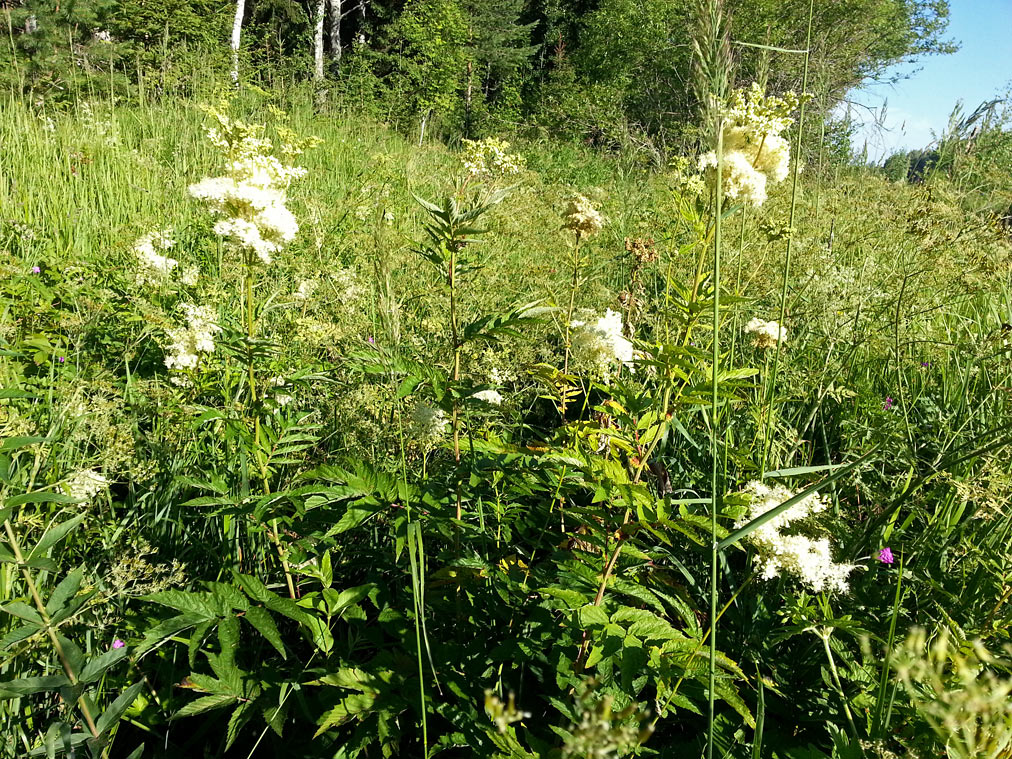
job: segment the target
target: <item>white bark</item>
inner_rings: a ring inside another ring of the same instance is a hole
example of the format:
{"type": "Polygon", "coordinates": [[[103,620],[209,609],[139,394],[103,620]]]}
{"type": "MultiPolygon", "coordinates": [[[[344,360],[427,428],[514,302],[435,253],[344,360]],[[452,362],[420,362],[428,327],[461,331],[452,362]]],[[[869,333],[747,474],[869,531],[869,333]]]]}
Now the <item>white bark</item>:
{"type": "Polygon", "coordinates": [[[233,82],[238,82],[239,66],[239,52],[241,40],[241,32],[245,9],[245,0],[236,0],[236,11],[234,19],[231,37],[232,63],[232,68],[231,75],[233,82]]]}
{"type": "Polygon", "coordinates": [[[330,0],[330,32],[331,56],[334,61],[340,61],[342,54],[342,49],[340,35],[341,31],[342,11],[342,0],[330,0]]]}
{"type": "Polygon", "coordinates": [[[324,25],[326,6],[326,0],[317,0],[316,4],[315,13],[314,46],[314,78],[318,80],[322,79],[324,74],[324,25]]]}

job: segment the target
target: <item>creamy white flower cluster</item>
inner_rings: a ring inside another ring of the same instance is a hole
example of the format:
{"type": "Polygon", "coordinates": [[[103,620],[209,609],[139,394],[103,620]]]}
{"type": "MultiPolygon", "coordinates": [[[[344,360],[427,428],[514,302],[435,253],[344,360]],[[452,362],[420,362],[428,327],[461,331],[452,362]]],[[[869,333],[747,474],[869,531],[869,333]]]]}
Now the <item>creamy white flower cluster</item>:
{"type": "Polygon", "coordinates": [[[64,491],[68,496],[81,501],[87,502],[104,489],[108,488],[110,481],[92,469],[88,469],[77,472],[62,485],[64,491]]]}
{"type": "Polygon", "coordinates": [[[497,178],[515,175],[521,171],[526,165],[525,159],[521,156],[509,153],[510,142],[495,138],[486,138],[478,141],[463,139],[464,149],[462,157],[462,163],[469,176],[480,178],[497,178]]]}
{"type": "MultiPolygon", "coordinates": [[[[828,506],[817,493],[813,493],[754,530],[747,538],[758,550],[763,579],[771,579],[785,573],[792,575],[815,592],[828,591],[848,592],[848,576],[855,569],[854,565],[833,562],[828,538],[813,539],[803,535],[785,535],[792,524],[824,511],[828,506]]],[[[756,481],[748,484],[743,491],[752,497],[749,510],[736,524],[737,529],[794,497],[795,493],[780,484],[769,485],[756,481]]]]}
{"type": "Polygon", "coordinates": [[[133,248],[142,266],[147,270],[141,277],[147,281],[152,279],[169,275],[178,266],[178,261],[159,252],[171,249],[175,244],[168,230],[149,233],[138,239],[133,248]]]}
{"type": "Polygon", "coordinates": [[[774,321],[765,321],[755,316],[745,325],[745,332],[751,334],[753,338],[753,343],[755,347],[764,349],[773,348],[785,343],[787,335],[787,329],[774,321]]]}
{"type": "Polygon", "coordinates": [[[296,219],[286,206],[288,188],[291,180],[306,175],[306,169],[284,164],[270,152],[272,146],[269,140],[259,137],[255,128],[218,114],[221,129],[209,129],[208,136],[216,146],[228,152],[227,175],[205,179],[189,187],[192,196],[207,203],[212,213],[220,218],[214,226],[215,233],[233,240],[239,247],[252,251],[266,264],[271,263],[273,254],[295,238],[298,228],[296,219]]]}
{"type": "Polygon", "coordinates": [[[603,228],[604,220],[600,213],[595,209],[589,199],[582,195],[577,194],[572,196],[568,201],[566,209],[563,214],[563,228],[572,230],[583,236],[589,236],[597,234],[603,228]]]}
{"type": "MultiPolygon", "coordinates": [[[[722,184],[725,197],[760,207],[767,197],[767,183],[783,181],[789,173],[790,157],[789,143],[781,134],[794,121],[788,116],[798,105],[798,98],[790,92],[785,98],[767,97],[757,83],[747,93],[739,90],[732,95],[730,108],[724,115],[722,184]]],[[[717,156],[714,150],[701,156],[699,165],[711,187],[716,181],[717,156]]]]}
{"type": "Polygon", "coordinates": [[[214,335],[222,330],[215,322],[215,314],[209,306],[198,306],[186,303],[179,305],[186,318],[186,326],[166,330],[171,342],[167,350],[164,361],[168,370],[187,370],[196,368],[201,353],[210,353],[215,350],[214,335]]]}
{"type": "Polygon", "coordinates": [[[624,337],[622,317],[620,313],[607,308],[606,314],[592,323],[575,320],[571,322],[572,334],[571,338],[573,354],[577,361],[606,375],[612,367],[613,362],[619,362],[631,367],[634,359],[634,351],[632,343],[624,337]]]}
{"type": "Polygon", "coordinates": [[[502,404],[503,400],[502,395],[497,391],[493,389],[487,389],[475,393],[470,397],[491,405],[498,406],[502,404]]]}
{"type": "Polygon", "coordinates": [[[430,446],[443,436],[450,422],[447,418],[445,412],[440,409],[420,403],[413,408],[409,420],[411,434],[416,442],[423,447],[430,446]]]}

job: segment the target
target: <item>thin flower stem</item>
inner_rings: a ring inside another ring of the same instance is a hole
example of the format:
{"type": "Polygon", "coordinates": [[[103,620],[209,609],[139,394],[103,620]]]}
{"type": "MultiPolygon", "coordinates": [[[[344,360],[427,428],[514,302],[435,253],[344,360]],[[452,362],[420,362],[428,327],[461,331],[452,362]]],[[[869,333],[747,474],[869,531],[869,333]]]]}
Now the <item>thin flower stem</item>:
{"type": "MultiPolygon", "coordinates": [[[[785,322],[787,295],[795,229],[800,163],[809,68],[814,5],[814,0],[810,0],[803,74],[801,100],[794,154],[791,204],[788,228],[786,255],[783,274],[778,324],[782,330],[785,322]]],[[[775,349],[769,396],[769,411],[767,417],[760,471],[762,479],[766,476],[773,419],[772,406],[779,366],[780,345],[778,340],[775,349]]]]}
{"type": "Polygon", "coordinates": [[[717,587],[718,557],[717,518],[721,500],[718,494],[719,476],[719,437],[718,406],[720,343],[719,338],[720,316],[720,260],[722,237],[722,218],[723,192],[722,172],[723,166],[723,128],[722,119],[718,118],[716,124],[716,158],[715,209],[713,243],[713,305],[712,316],[713,324],[711,382],[711,488],[710,521],[711,543],[710,568],[710,612],[711,626],[708,671],[708,706],[707,759],[712,759],[714,732],[717,615],[718,592],[717,587]]]}
{"type": "MultiPolygon", "coordinates": [[[[571,340],[571,326],[575,303],[575,297],[579,282],[581,235],[578,229],[575,233],[575,243],[573,265],[573,275],[571,284],[569,301],[565,323],[565,346],[563,374],[568,375],[572,345],[571,340]]],[[[566,423],[566,413],[568,389],[567,384],[562,392],[560,401],[562,421],[566,423]]]]}
{"type": "Polygon", "coordinates": [[[831,628],[826,628],[815,633],[821,638],[829,665],[833,682],[841,701],[844,712],[853,741],[855,746],[859,746],[859,738],[856,726],[854,722],[852,713],[841,683],[835,661],[829,643],[829,638],[831,634],[831,628]]]}
{"type": "MultiPolygon", "coordinates": [[[[458,335],[456,292],[456,279],[457,245],[453,242],[450,249],[448,276],[451,338],[453,346],[453,370],[452,379],[455,388],[460,379],[461,355],[461,347],[458,335]]],[[[456,395],[452,395],[452,424],[454,459],[457,470],[456,475],[456,508],[455,515],[458,522],[462,519],[462,497],[459,467],[461,458],[460,448],[459,421],[459,405],[456,395]]],[[[459,553],[459,525],[458,528],[458,549],[459,553]]]]}

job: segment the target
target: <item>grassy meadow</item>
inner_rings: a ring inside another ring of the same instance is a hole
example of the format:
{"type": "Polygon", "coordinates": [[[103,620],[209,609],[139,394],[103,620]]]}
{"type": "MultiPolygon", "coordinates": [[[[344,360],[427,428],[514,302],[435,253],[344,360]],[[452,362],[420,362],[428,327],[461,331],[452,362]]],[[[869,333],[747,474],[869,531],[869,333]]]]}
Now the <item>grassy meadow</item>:
{"type": "MultiPolygon", "coordinates": [[[[113,106],[101,99],[56,112],[11,100],[0,107],[0,455],[4,526],[0,560],[0,756],[207,757],[730,757],[776,759],[1012,756],[1012,681],[1006,655],[1012,611],[1012,469],[1012,253],[1007,228],[981,208],[982,190],[943,174],[898,183],[867,167],[830,166],[809,146],[800,175],[771,179],[762,205],[720,197],[694,155],[658,168],[636,151],[606,151],[546,138],[448,145],[401,134],[354,111],[248,90],[225,103],[172,100],[113,106]],[[258,205],[190,186],[253,167],[243,181],[267,199],[258,205]],[[283,215],[255,246],[222,219],[283,215]],[[286,236],[284,206],[299,228],[286,236]]],[[[732,171],[718,151],[711,171],[732,171]]]]}

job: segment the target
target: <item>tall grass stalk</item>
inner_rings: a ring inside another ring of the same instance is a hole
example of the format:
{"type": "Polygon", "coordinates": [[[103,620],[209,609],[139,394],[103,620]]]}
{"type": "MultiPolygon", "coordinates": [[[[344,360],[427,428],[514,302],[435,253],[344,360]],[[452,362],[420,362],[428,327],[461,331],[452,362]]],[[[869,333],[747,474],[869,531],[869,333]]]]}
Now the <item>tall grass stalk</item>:
{"type": "MultiPolygon", "coordinates": [[[[795,224],[797,208],[798,183],[800,171],[801,153],[808,80],[814,7],[814,0],[810,0],[809,9],[802,83],[801,99],[795,145],[792,181],[792,190],[788,230],[786,254],[783,273],[778,323],[783,329],[786,313],[787,295],[795,232],[795,224]]],[[[779,364],[780,349],[779,344],[774,353],[773,365],[767,402],[767,415],[760,472],[764,477],[767,469],[774,413],[773,408],[779,364]]]]}
{"type": "Polygon", "coordinates": [[[722,120],[718,117],[716,152],[717,157],[713,251],[713,329],[711,383],[711,500],[710,615],[713,622],[710,635],[708,685],[708,720],[707,759],[712,759],[713,742],[716,664],[717,605],[718,601],[717,580],[719,556],[717,546],[717,517],[721,500],[718,490],[719,482],[719,460],[718,456],[720,435],[718,416],[719,359],[720,343],[719,336],[720,316],[719,312],[720,294],[720,259],[722,239],[721,221],[723,192],[722,187],[723,152],[722,120]]]}
{"type": "MultiPolygon", "coordinates": [[[[719,0],[709,0],[698,8],[698,22],[694,39],[696,95],[703,109],[704,125],[714,144],[717,158],[714,195],[713,244],[713,283],[711,394],[710,477],[711,490],[710,519],[711,544],[710,561],[710,614],[711,626],[709,640],[707,727],[706,758],[713,759],[716,665],[717,603],[718,599],[717,584],[718,562],[717,518],[721,500],[718,494],[720,459],[718,407],[720,343],[719,337],[720,279],[720,258],[722,239],[723,192],[723,112],[730,74],[729,41],[723,15],[723,3],[719,0]]],[[[697,272],[693,293],[700,280],[697,272]]]]}

